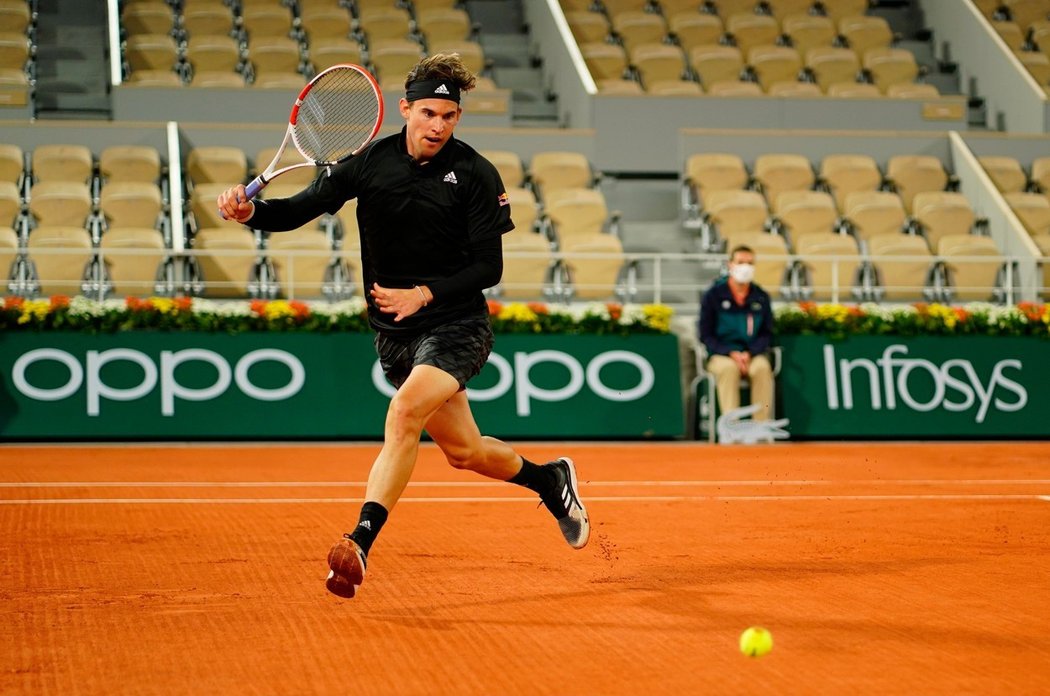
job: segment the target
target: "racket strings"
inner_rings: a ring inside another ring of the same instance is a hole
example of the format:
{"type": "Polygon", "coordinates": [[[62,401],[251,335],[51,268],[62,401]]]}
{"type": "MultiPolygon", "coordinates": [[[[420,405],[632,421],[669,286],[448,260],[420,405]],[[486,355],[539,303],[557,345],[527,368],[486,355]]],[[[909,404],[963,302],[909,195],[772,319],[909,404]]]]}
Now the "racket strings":
{"type": "Polygon", "coordinates": [[[371,137],[380,113],[380,102],[371,81],[355,69],[348,68],[329,71],[314,84],[303,99],[293,129],[293,135],[300,150],[311,160],[322,163],[339,161],[349,156],[367,142],[371,137]]]}

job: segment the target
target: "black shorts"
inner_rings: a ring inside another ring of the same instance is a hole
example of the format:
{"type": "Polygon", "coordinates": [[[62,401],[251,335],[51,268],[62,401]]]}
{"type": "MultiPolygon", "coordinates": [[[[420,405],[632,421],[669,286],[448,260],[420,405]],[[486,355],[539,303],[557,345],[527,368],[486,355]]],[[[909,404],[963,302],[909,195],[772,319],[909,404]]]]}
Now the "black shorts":
{"type": "Polygon", "coordinates": [[[479,373],[486,363],[493,346],[493,334],[489,320],[485,317],[468,319],[451,322],[410,338],[401,338],[377,333],[374,342],[385,375],[395,387],[401,387],[415,365],[429,365],[442,370],[456,378],[462,390],[468,381],[479,373]]]}

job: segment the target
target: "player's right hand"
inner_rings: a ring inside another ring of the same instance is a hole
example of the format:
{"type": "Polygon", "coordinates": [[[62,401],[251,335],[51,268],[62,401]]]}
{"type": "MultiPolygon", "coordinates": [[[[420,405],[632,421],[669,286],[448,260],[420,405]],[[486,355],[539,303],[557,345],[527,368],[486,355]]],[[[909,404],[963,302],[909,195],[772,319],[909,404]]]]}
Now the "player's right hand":
{"type": "Polygon", "coordinates": [[[244,184],[240,184],[222,192],[217,199],[218,210],[225,219],[241,223],[247,222],[254,213],[255,207],[253,202],[246,197],[244,184]]]}

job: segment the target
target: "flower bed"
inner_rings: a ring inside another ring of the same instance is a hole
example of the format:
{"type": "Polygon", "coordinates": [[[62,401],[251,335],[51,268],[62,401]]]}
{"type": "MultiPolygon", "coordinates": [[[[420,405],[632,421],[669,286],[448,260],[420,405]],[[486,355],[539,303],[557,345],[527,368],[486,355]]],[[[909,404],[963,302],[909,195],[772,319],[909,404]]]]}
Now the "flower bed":
{"type": "MultiPolygon", "coordinates": [[[[156,298],[95,301],[82,297],[55,296],[49,299],[5,298],[0,313],[0,331],[72,330],[103,333],[140,329],[183,331],[206,331],[235,333],[251,331],[369,332],[365,301],[358,297],[340,303],[285,301],[217,301],[189,298],[156,298]]],[[[489,313],[495,331],[505,333],[590,334],[621,335],[670,333],[672,310],[664,305],[627,305],[594,303],[577,305],[549,305],[541,303],[503,303],[489,301],[489,313]]]]}

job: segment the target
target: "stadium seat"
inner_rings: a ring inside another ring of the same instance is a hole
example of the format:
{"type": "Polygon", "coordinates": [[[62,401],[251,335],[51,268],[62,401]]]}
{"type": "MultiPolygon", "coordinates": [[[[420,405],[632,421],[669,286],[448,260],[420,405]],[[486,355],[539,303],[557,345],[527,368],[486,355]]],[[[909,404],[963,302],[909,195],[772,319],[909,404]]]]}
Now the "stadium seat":
{"type": "Polygon", "coordinates": [[[352,18],[348,8],[335,4],[322,6],[316,6],[300,9],[299,22],[300,29],[305,33],[307,41],[312,53],[316,43],[320,40],[341,39],[349,39],[352,28],[352,18]]]}
{"type": "Polygon", "coordinates": [[[424,37],[428,44],[435,42],[472,40],[475,31],[475,27],[466,10],[459,8],[429,8],[416,12],[416,22],[418,30],[424,37]]]}
{"type": "Polygon", "coordinates": [[[541,208],[531,190],[523,187],[508,187],[506,191],[511,207],[511,213],[516,231],[530,231],[537,227],[542,213],[541,208]]]}
{"type": "Polygon", "coordinates": [[[1038,186],[1040,190],[1044,193],[1050,194],[1050,157],[1041,156],[1033,158],[1030,168],[1030,178],[1032,182],[1038,186]]]}
{"type": "Polygon", "coordinates": [[[886,167],[886,179],[891,182],[900,195],[906,210],[910,212],[912,208],[912,200],[916,194],[925,191],[944,191],[949,183],[949,176],[940,160],[933,155],[896,155],[889,158],[886,167]]]}
{"type": "Polygon", "coordinates": [[[19,258],[19,236],[13,228],[0,226],[0,292],[6,293],[8,289],[8,281],[14,278],[16,265],[19,258]]]}
{"type": "Polygon", "coordinates": [[[394,79],[403,82],[405,76],[419,61],[423,54],[422,47],[417,43],[409,39],[396,39],[387,38],[371,40],[369,44],[369,59],[376,73],[380,80],[394,79]]]}
{"type": "Polygon", "coordinates": [[[791,263],[787,242],[783,236],[759,231],[739,232],[732,236],[732,242],[726,252],[731,251],[733,247],[741,245],[751,248],[755,255],[755,274],[754,281],[773,297],[778,298],[782,295],[782,288],[786,286],[787,276],[791,263]]]}
{"type": "Polygon", "coordinates": [[[280,296],[287,297],[317,299],[325,296],[326,283],[331,281],[333,254],[331,243],[326,234],[315,222],[298,229],[269,235],[267,245],[268,252],[267,256],[274,268],[280,296]]]}
{"type": "Polygon", "coordinates": [[[897,301],[916,301],[928,299],[927,289],[931,286],[933,272],[935,268],[933,256],[925,239],[919,236],[896,233],[875,235],[867,239],[869,262],[875,275],[873,282],[877,299],[897,301]]]}
{"type": "Polygon", "coordinates": [[[211,2],[192,2],[185,5],[179,13],[178,22],[178,32],[180,37],[184,39],[212,35],[231,36],[235,33],[236,19],[229,6],[219,0],[215,0],[211,2]]]}
{"type": "Polygon", "coordinates": [[[894,36],[888,21],[883,17],[872,15],[854,15],[842,17],[837,24],[839,35],[847,41],[847,46],[856,53],[857,57],[862,59],[869,50],[890,48],[894,40],[894,36]]]}
{"type": "Polygon", "coordinates": [[[153,87],[176,88],[182,87],[184,84],[180,75],[172,68],[159,70],[137,70],[128,74],[125,81],[128,84],[143,87],[153,87]]]}
{"type": "Polygon", "coordinates": [[[543,202],[543,209],[552,226],[554,236],[560,248],[564,249],[572,238],[604,233],[606,226],[610,219],[610,215],[605,198],[600,190],[589,188],[559,188],[546,191],[543,202]]]}
{"type": "Polygon", "coordinates": [[[356,40],[340,36],[341,37],[319,37],[310,40],[309,57],[316,73],[328,67],[340,63],[363,64],[363,53],[362,46],[356,40]]]}
{"type": "MultiPolygon", "coordinates": [[[[283,36],[264,35],[252,39],[249,45],[248,58],[256,83],[262,76],[281,75],[289,76],[302,73],[303,60],[299,43],[294,39],[283,36]]],[[[300,86],[305,83],[305,78],[300,76],[299,81],[300,86]]]]}
{"type": "Polygon", "coordinates": [[[219,72],[234,73],[242,68],[244,58],[238,41],[231,36],[210,34],[192,35],[185,45],[185,61],[191,67],[193,76],[199,72],[219,72]]]}
{"type": "Polygon", "coordinates": [[[197,88],[210,88],[239,89],[247,86],[245,78],[241,73],[237,72],[215,71],[204,70],[202,71],[194,71],[191,79],[190,86],[197,88]]]}
{"type": "Polygon", "coordinates": [[[727,17],[738,14],[754,13],[759,5],[759,0],[708,0],[707,2],[724,21],[727,17]]]}
{"type": "Polygon", "coordinates": [[[937,191],[917,193],[913,202],[913,217],[918,224],[921,232],[926,238],[931,250],[938,250],[941,238],[948,236],[970,235],[976,221],[976,216],[967,198],[961,193],[937,191]]]}
{"type": "Polygon", "coordinates": [[[837,22],[846,17],[864,15],[867,11],[871,0],[829,0],[822,3],[825,14],[837,22]]]}
{"type": "Polygon", "coordinates": [[[806,156],[795,154],[767,153],[758,156],[754,162],[753,177],[761,186],[762,191],[770,205],[775,204],[780,194],[785,191],[809,190],[813,188],[816,178],[812,165],[806,156]]]}
{"type": "Polygon", "coordinates": [[[463,64],[468,70],[476,74],[483,74],[487,72],[489,67],[489,60],[486,56],[484,49],[479,41],[469,40],[456,40],[445,39],[432,41],[428,46],[428,53],[432,55],[438,53],[458,53],[463,64]]]}
{"type": "Polygon", "coordinates": [[[293,17],[290,9],[279,4],[265,5],[256,5],[250,4],[242,7],[240,16],[242,32],[246,33],[250,45],[263,37],[288,38],[293,34],[293,17]]]}
{"type": "Polygon", "coordinates": [[[919,67],[913,53],[905,49],[889,48],[871,48],[864,53],[862,64],[864,68],[871,77],[873,83],[879,88],[880,92],[885,93],[890,85],[914,82],[919,74],[919,67]]]}
{"type": "Polygon", "coordinates": [[[837,31],[833,22],[828,17],[808,14],[791,14],[783,17],[782,22],[783,34],[787,37],[800,56],[805,56],[810,49],[821,47],[832,47],[837,36],[837,31]]]}
{"type": "Polygon", "coordinates": [[[590,11],[571,11],[566,13],[566,20],[576,40],[577,44],[581,45],[589,43],[605,43],[609,37],[611,27],[608,18],[602,13],[590,11]]]}
{"type": "Polygon", "coordinates": [[[857,241],[853,236],[829,232],[809,232],[797,236],[794,240],[794,247],[799,259],[805,298],[818,301],[858,299],[861,292],[859,273],[862,266],[862,261],[857,241]]]}
{"type": "Polygon", "coordinates": [[[233,223],[223,219],[217,208],[216,200],[218,195],[234,184],[239,182],[230,181],[226,182],[194,184],[189,196],[189,211],[192,215],[192,219],[197,229],[222,227],[233,223]]]}
{"type": "Polygon", "coordinates": [[[240,148],[228,146],[198,146],[191,149],[187,155],[185,169],[191,183],[195,184],[212,183],[234,184],[246,182],[248,170],[248,164],[246,154],[240,148]]]}
{"type": "Polygon", "coordinates": [[[192,247],[204,284],[203,297],[246,298],[253,294],[250,284],[257,279],[258,252],[254,235],[247,228],[239,227],[200,228],[192,238],[192,247]]]}
{"type": "Polygon", "coordinates": [[[679,47],[670,44],[660,43],[643,43],[636,45],[629,50],[629,56],[632,67],[637,71],[644,86],[661,81],[682,79],[686,72],[685,58],[679,47]]]}
{"type": "Polygon", "coordinates": [[[1041,86],[1047,86],[1050,82],[1050,58],[1046,54],[1034,51],[1015,51],[1014,54],[1029,73],[1041,86]]]}
{"type": "Polygon", "coordinates": [[[23,214],[23,203],[20,189],[15,183],[8,181],[0,181],[0,229],[18,226],[23,214]]]}
{"type": "Polygon", "coordinates": [[[1038,193],[1017,192],[1004,195],[1005,199],[1022,224],[1033,238],[1050,233],[1050,200],[1045,195],[1038,193]]]}
{"type": "Polygon", "coordinates": [[[88,224],[93,208],[92,193],[86,183],[62,181],[42,181],[33,185],[30,191],[29,202],[29,211],[32,215],[36,225],[63,227],[74,226],[85,228],[88,224]]]}
{"type": "Polygon", "coordinates": [[[809,50],[805,55],[805,65],[817,84],[826,92],[832,84],[856,82],[861,68],[860,60],[852,50],[839,47],[817,47],[809,50]]]}
{"type": "Polygon", "coordinates": [[[522,187],[525,181],[525,166],[520,155],[516,152],[511,150],[482,149],[478,152],[495,166],[500,175],[502,182],[507,189],[522,187]]]}
{"type": "Polygon", "coordinates": [[[165,246],[161,232],[151,227],[113,227],[103,235],[99,244],[105,273],[105,279],[111,292],[119,296],[148,296],[156,294],[156,283],[166,256],[165,246]],[[118,253],[122,251],[135,253],[118,253]]]}
{"type": "Polygon", "coordinates": [[[699,13],[694,10],[685,12],[678,12],[668,17],[668,26],[670,34],[674,36],[686,55],[691,55],[691,51],[697,46],[708,45],[717,45],[724,33],[724,26],[722,20],[716,15],[699,13]]]}
{"type": "Polygon", "coordinates": [[[706,91],[710,91],[711,85],[721,82],[739,80],[745,64],[743,54],[739,48],[734,46],[712,45],[699,45],[691,49],[689,55],[689,63],[698,76],[706,91]]]}
{"type": "Polygon", "coordinates": [[[862,191],[847,194],[844,213],[851,226],[854,235],[860,240],[867,240],[875,236],[894,234],[902,234],[907,220],[907,215],[901,198],[895,193],[883,191],[862,191]]]}
{"type": "Polygon", "coordinates": [[[776,44],[781,34],[779,23],[773,16],[750,13],[746,14],[733,14],[725,20],[726,33],[733,38],[734,43],[745,55],[755,46],[776,44]]]}
{"type": "Polygon", "coordinates": [[[802,60],[798,52],[793,47],[769,45],[759,45],[750,49],[747,54],[747,63],[754,72],[761,87],[768,92],[772,84],[779,82],[794,81],[798,79],[802,68],[802,60]]]}
{"type": "Polygon", "coordinates": [[[644,44],[662,44],[668,33],[668,26],[663,16],[661,15],[641,10],[631,10],[612,15],[610,21],[613,30],[620,41],[630,53],[634,47],[644,44]]]}
{"type": "Polygon", "coordinates": [[[99,155],[99,172],[104,182],[132,181],[154,183],[159,182],[162,166],[160,152],[155,147],[136,145],[116,145],[104,148],[99,155]]]}
{"type": "MultiPolygon", "coordinates": [[[[150,2],[137,2],[126,5],[122,8],[120,18],[122,27],[130,35],[151,34],[168,35],[172,33],[175,27],[176,16],[171,5],[161,0],[154,0],[150,2]]],[[[5,28],[0,27],[0,31],[7,31],[25,33],[25,29],[5,28]]],[[[28,4],[23,1],[22,6],[28,8],[28,4]]]]}
{"type": "Polygon", "coordinates": [[[0,181],[13,183],[21,188],[24,182],[25,176],[25,164],[24,151],[19,145],[11,143],[0,143],[0,181]]]}
{"type": "Polygon", "coordinates": [[[990,24],[1000,38],[1004,41],[1010,50],[1017,52],[1022,50],[1026,40],[1025,33],[1017,23],[1010,21],[994,21],[990,24]]]}
{"type": "Polygon", "coordinates": [[[570,294],[574,300],[589,300],[616,299],[621,279],[625,269],[626,260],[621,240],[613,234],[603,233],[571,236],[561,248],[565,255],[563,263],[568,275],[570,294]]]}
{"type": "Polygon", "coordinates": [[[580,46],[581,54],[594,80],[609,79],[622,79],[625,75],[628,65],[627,55],[623,47],[617,44],[601,43],[585,43],[580,46]]]}
{"type": "Polygon", "coordinates": [[[516,230],[503,235],[504,271],[496,292],[499,297],[510,300],[532,300],[539,301],[547,298],[545,291],[549,289],[552,277],[553,257],[549,242],[543,235],[530,231],[520,232],[516,230]]]}
{"type": "Polygon", "coordinates": [[[814,10],[814,4],[813,0],[764,0],[764,7],[774,16],[781,20],[789,16],[807,15],[814,10]]]}
{"type": "Polygon", "coordinates": [[[799,235],[817,232],[834,232],[839,218],[837,207],[831,195],[825,192],[808,190],[791,190],[780,193],[771,207],[772,212],[777,220],[786,227],[786,236],[793,240],[799,235]]]}
{"type": "Polygon", "coordinates": [[[581,153],[568,151],[542,151],[532,155],[529,164],[529,175],[532,186],[539,200],[545,203],[547,194],[555,189],[570,188],[588,188],[593,186],[596,180],[595,174],[587,157],[581,153]]]}
{"type": "MultiPolygon", "coordinates": [[[[1040,297],[1045,301],[1050,300],[1050,260],[1045,260],[1040,263],[1042,270],[1042,275],[1041,280],[1042,286],[1039,290],[1040,297]]],[[[1043,257],[1050,259],[1050,233],[1045,233],[1038,235],[1033,235],[1032,239],[1043,257]]]]}
{"type": "Polygon", "coordinates": [[[938,256],[942,259],[947,275],[947,285],[952,301],[989,301],[997,299],[998,281],[1005,259],[994,240],[989,237],[971,234],[950,234],[940,238],[935,248],[938,256]],[[981,257],[988,260],[970,260],[965,257],[981,257]]]}
{"type": "Polygon", "coordinates": [[[153,228],[157,225],[163,206],[160,190],[156,184],[138,181],[110,181],[102,187],[99,206],[106,228],[122,227],[127,228],[153,228]]]}
{"type": "Polygon", "coordinates": [[[730,153],[696,153],[687,157],[683,184],[692,190],[694,201],[698,204],[702,204],[707,192],[721,190],[743,190],[751,180],[743,159],[738,155],[730,153]]]}
{"type": "Polygon", "coordinates": [[[363,34],[369,42],[381,39],[408,39],[412,33],[412,25],[408,10],[392,6],[385,7],[374,7],[361,10],[355,21],[355,33],[363,34]]]}
{"type": "Polygon", "coordinates": [[[31,262],[40,294],[45,296],[56,295],[66,295],[73,296],[83,294],[84,279],[89,273],[94,253],[90,233],[81,226],[48,226],[39,226],[30,233],[27,244],[28,257],[31,262]]]}
{"type": "Polygon", "coordinates": [[[768,205],[760,193],[748,190],[714,190],[704,193],[703,204],[704,218],[706,223],[714,226],[713,238],[719,238],[732,246],[731,237],[740,232],[763,232],[769,215],[768,205]]]}

